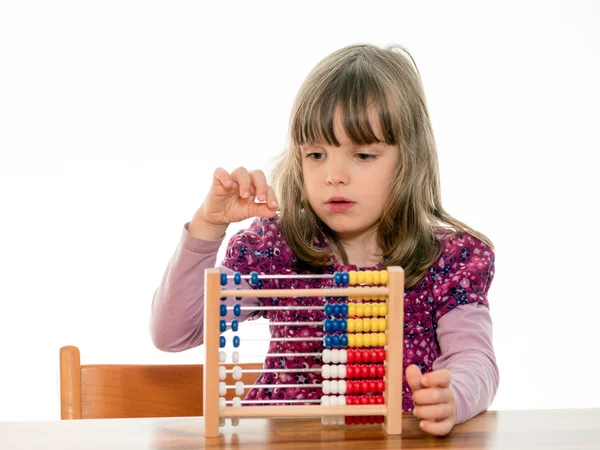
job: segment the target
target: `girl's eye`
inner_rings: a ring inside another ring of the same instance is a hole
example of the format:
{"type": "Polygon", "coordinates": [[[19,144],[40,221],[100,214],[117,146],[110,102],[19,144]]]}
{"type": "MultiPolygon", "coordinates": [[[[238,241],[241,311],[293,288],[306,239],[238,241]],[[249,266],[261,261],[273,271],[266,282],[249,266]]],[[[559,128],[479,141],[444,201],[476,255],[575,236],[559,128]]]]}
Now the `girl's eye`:
{"type": "Polygon", "coordinates": [[[365,153],[358,153],[356,156],[362,161],[372,160],[376,158],[376,155],[369,154],[365,153]]]}
{"type": "Polygon", "coordinates": [[[306,154],[308,155],[305,156],[310,159],[319,160],[323,158],[324,156],[324,154],[322,153],[314,152],[306,154]]]}

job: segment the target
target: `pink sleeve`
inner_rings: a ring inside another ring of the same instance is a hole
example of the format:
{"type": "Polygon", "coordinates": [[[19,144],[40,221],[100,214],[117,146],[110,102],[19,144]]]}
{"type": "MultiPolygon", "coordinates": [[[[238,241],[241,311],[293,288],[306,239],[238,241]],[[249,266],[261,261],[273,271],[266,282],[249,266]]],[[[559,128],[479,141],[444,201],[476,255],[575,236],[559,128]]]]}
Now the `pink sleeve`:
{"type": "MultiPolygon", "coordinates": [[[[160,284],[155,292],[152,303],[150,325],[150,332],[153,343],[158,349],[169,352],[178,352],[195,347],[203,343],[204,270],[215,266],[217,254],[222,241],[204,241],[196,238],[187,231],[188,222],[186,223],[177,247],[167,266],[160,284]]],[[[231,289],[237,288],[246,289],[252,288],[244,279],[241,285],[234,286],[232,280],[228,280],[228,285],[224,288],[231,289]]],[[[253,306],[258,305],[258,298],[244,298],[241,302],[241,306],[253,306]]],[[[238,320],[246,320],[252,311],[244,310],[238,320]]],[[[221,267],[222,271],[232,275],[233,271],[227,268],[221,267]]],[[[231,306],[236,301],[232,298],[228,298],[227,303],[231,306]]]]}
{"type": "Polygon", "coordinates": [[[451,387],[455,395],[456,403],[456,423],[460,424],[488,409],[496,394],[499,382],[499,373],[492,342],[492,321],[487,307],[478,303],[457,306],[439,319],[436,332],[442,355],[433,364],[433,370],[448,369],[451,373],[451,387]]]}

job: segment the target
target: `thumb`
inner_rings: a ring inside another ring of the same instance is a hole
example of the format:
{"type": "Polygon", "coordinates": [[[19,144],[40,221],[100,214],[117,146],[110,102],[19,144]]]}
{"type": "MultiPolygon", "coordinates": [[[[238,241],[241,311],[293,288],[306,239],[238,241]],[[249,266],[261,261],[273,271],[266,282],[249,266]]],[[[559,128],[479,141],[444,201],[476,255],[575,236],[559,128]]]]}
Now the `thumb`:
{"type": "Polygon", "coordinates": [[[406,380],[409,386],[413,392],[420,389],[425,388],[421,383],[421,379],[422,375],[421,371],[417,365],[413,364],[406,368],[406,380]]]}

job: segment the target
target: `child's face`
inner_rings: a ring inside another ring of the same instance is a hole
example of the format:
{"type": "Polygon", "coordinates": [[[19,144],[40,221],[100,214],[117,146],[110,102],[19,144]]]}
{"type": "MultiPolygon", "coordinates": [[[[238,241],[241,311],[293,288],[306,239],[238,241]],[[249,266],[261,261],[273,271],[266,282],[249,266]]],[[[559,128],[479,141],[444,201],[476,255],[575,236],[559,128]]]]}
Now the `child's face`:
{"type": "MultiPolygon", "coordinates": [[[[399,161],[398,146],[379,143],[360,146],[355,145],[346,134],[342,125],[340,114],[336,114],[334,122],[334,133],[341,146],[327,145],[301,145],[303,175],[308,202],[319,217],[326,224],[342,239],[357,238],[372,230],[377,226],[388,198],[395,171],[399,161]]],[[[382,136],[376,120],[372,120],[371,124],[378,137],[382,136]]]]}

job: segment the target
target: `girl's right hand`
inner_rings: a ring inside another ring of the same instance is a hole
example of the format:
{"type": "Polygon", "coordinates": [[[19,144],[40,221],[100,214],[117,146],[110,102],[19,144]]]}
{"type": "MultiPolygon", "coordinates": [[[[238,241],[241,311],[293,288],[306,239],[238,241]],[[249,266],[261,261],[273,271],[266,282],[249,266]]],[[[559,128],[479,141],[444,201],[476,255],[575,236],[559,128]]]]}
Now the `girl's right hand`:
{"type": "Polygon", "coordinates": [[[273,189],[268,184],[264,174],[261,170],[248,171],[243,167],[239,167],[230,174],[223,168],[217,168],[214,173],[213,180],[210,190],[202,205],[196,212],[188,228],[189,233],[199,238],[209,240],[216,240],[222,237],[230,223],[238,222],[253,217],[260,217],[271,218],[275,217],[278,205],[273,189]]]}

